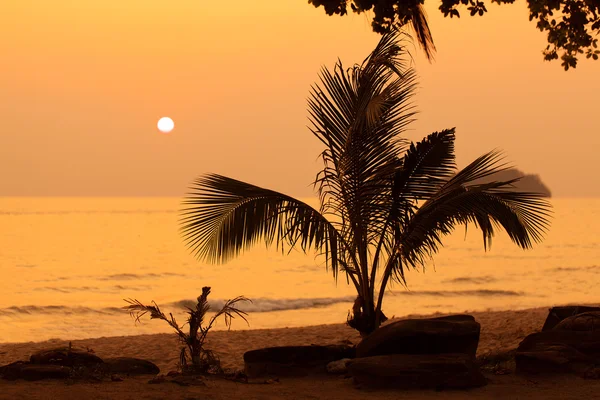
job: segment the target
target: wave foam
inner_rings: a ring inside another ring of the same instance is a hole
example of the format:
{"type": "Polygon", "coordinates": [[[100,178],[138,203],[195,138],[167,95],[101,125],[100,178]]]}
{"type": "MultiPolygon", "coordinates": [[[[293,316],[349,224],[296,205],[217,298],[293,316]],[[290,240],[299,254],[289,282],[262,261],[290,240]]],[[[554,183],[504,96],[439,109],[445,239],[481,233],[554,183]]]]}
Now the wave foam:
{"type": "MultiPolygon", "coordinates": [[[[252,298],[252,303],[248,302],[238,303],[238,308],[249,313],[255,313],[306,309],[324,307],[335,304],[353,302],[355,298],[354,296],[345,296],[347,297],[327,298],[307,298],[285,299],[259,298],[252,298]]],[[[193,300],[183,300],[169,304],[179,308],[195,308],[197,302],[193,300]]],[[[224,306],[226,300],[217,299],[208,301],[212,310],[218,310],[224,306]]]]}
{"type": "MultiPolygon", "coordinates": [[[[345,302],[350,308],[356,296],[343,296],[341,297],[303,298],[277,299],[260,297],[252,298],[252,302],[238,304],[238,308],[249,313],[256,313],[297,310],[325,307],[345,302]]],[[[33,315],[38,314],[60,314],[64,315],[85,314],[120,314],[128,312],[120,307],[93,308],[81,306],[49,305],[45,306],[31,305],[13,306],[0,309],[0,316],[13,316],[19,314],[33,315]]],[[[526,293],[507,290],[482,289],[480,290],[438,291],[408,291],[387,293],[391,296],[414,296],[447,297],[470,296],[476,297],[499,296],[522,296],[526,293]]],[[[182,309],[195,308],[197,302],[193,300],[182,300],[159,306],[168,312],[170,307],[182,309]]],[[[209,301],[212,310],[216,311],[223,307],[226,300],[214,299],[209,301]]]]}

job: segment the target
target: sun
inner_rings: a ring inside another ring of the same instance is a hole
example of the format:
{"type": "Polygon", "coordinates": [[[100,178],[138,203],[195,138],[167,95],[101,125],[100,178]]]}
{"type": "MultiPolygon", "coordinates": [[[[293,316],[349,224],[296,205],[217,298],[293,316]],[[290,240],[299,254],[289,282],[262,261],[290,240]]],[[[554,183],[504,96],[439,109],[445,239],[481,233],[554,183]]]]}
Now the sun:
{"type": "Polygon", "coordinates": [[[168,117],[164,117],[160,118],[157,124],[157,126],[158,130],[164,133],[168,133],[172,131],[174,127],[174,123],[172,119],[168,117]]]}

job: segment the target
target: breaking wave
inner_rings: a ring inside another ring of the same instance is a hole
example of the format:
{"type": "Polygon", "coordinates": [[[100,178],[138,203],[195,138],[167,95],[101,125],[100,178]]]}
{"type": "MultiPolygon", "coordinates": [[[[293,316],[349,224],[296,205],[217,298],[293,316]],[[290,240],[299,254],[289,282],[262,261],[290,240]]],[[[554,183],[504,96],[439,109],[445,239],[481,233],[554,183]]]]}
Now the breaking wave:
{"type": "Polygon", "coordinates": [[[122,273],[103,276],[95,277],[96,280],[101,280],[105,281],[110,280],[133,280],[150,279],[150,278],[154,279],[171,276],[186,276],[178,273],[170,272],[163,272],[161,273],[147,273],[143,274],[129,273],[122,273]]]}
{"type": "Polygon", "coordinates": [[[74,306],[52,305],[43,306],[31,305],[26,305],[24,306],[13,306],[0,309],[0,316],[13,316],[21,314],[22,315],[54,314],[67,315],[92,314],[100,314],[105,315],[119,313],[124,313],[123,309],[116,307],[111,307],[99,309],[81,306],[74,306]]]}
{"type": "MultiPolygon", "coordinates": [[[[286,299],[256,298],[252,298],[251,302],[238,303],[237,307],[244,311],[253,313],[294,310],[324,307],[335,304],[353,302],[355,298],[354,296],[345,296],[347,297],[327,298],[308,298],[286,299]]],[[[197,302],[194,300],[183,300],[169,304],[179,308],[195,308],[197,302]]],[[[210,300],[209,303],[212,309],[215,310],[222,308],[226,300],[210,300]]]]}
{"type": "Polygon", "coordinates": [[[596,265],[591,265],[593,266],[570,267],[558,267],[550,269],[553,271],[560,272],[586,271],[596,271],[600,270],[600,266],[596,265]]]}
{"type": "Polygon", "coordinates": [[[491,283],[497,281],[497,279],[491,276],[484,276],[476,277],[462,276],[464,277],[459,277],[443,281],[445,282],[443,283],[463,283],[480,284],[484,284],[491,283]]]}
{"type": "Polygon", "coordinates": [[[526,293],[509,290],[479,289],[481,290],[468,290],[446,291],[421,291],[415,292],[409,291],[388,293],[393,296],[426,296],[449,297],[472,296],[478,297],[497,296],[522,296],[526,293]]]}
{"type": "MultiPolygon", "coordinates": [[[[240,309],[247,312],[267,312],[306,309],[324,307],[341,303],[353,303],[357,296],[343,296],[345,297],[325,298],[308,298],[286,299],[258,298],[252,298],[252,303],[237,303],[240,309]]],[[[479,290],[439,291],[409,291],[388,293],[387,295],[394,296],[417,296],[440,297],[448,297],[471,296],[475,297],[510,296],[523,296],[525,293],[507,290],[500,290],[483,289],[479,290]]],[[[183,300],[169,304],[179,308],[195,308],[197,302],[193,300],[183,300]]],[[[224,304],[226,300],[213,300],[209,302],[213,309],[220,309],[224,304]]]]}
{"type": "MultiPolygon", "coordinates": [[[[307,298],[280,299],[266,298],[251,298],[252,302],[238,303],[238,308],[249,313],[258,313],[307,309],[325,307],[346,302],[350,308],[356,296],[343,296],[341,297],[307,298]]],[[[49,305],[45,306],[31,305],[13,306],[0,309],[0,316],[51,314],[73,315],[80,314],[122,314],[128,312],[120,307],[93,308],[81,306],[49,305]]],[[[440,291],[405,291],[388,293],[389,296],[415,296],[448,297],[471,296],[475,297],[500,296],[521,296],[525,293],[507,290],[493,290],[484,289],[480,290],[440,291]]],[[[196,307],[196,300],[183,300],[166,304],[158,304],[167,313],[172,306],[182,310],[196,307]]],[[[224,305],[226,300],[214,299],[209,301],[212,310],[218,310],[224,305]]]]}

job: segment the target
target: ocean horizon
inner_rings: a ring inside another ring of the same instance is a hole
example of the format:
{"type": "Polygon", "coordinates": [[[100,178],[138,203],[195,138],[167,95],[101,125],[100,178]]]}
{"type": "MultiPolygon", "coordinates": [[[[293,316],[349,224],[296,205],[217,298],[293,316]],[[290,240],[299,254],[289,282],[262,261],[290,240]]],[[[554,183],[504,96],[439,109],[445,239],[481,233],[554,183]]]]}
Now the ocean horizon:
{"type": "MultiPolygon", "coordinates": [[[[234,319],[232,329],[258,329],[302,326],[344,322],[355,298],[354,289],[341,274],[336,282],[320,257],[295,251],[288,254],[260,244],[225,265],[211,265],[195,259],[182,241],[178,224],[181,199],[172,197],[0,197],[0,238],[3,244],[0,254],[3,278],[0,284],[0,320],[3,325],[0,342],[38,341],[54,338],[69,340],[106,336],[136,335],[171,331],[164,322],[144,318],[137,324],[123,308],[126,299],[136,299],[145,304],[155,301],[165,313],[172,312],[181,323],[185,321],[185,307],[193,305],[203,286],[212,286],[211,307],[217,308],[230,298],[243,295],[254,301],[241,307],[249,313],[248,325],[242,320],[234,319]]],[[[445,245],[423,271],[412,271],[407,274],[407,288],[395,283],[385,295],[383,309],[387,316],[526,308],[571,303],[600,303],[595,285],[600,275],[600,234],[600,198],[553,198],[554,213],[546,240],[526,252],[513,245],[504,232],[498,232],[489,251],[484,251],[481,233],[473,227],[458,229],[444,241],[445,245]]],[[[215,329],[226,329],[222,321],[215,329]]],[[[316,198],[305,199],[316,205],[316,198]]]]}

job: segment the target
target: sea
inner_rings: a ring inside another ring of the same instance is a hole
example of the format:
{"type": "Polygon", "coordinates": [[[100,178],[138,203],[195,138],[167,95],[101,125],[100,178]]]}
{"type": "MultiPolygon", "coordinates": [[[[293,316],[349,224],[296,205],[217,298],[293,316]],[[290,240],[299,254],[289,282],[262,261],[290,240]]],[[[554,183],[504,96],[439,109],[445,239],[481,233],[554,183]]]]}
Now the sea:
{"type": "MultiPolygon", "coordinates": [[[[204,286],[213,288],[209,299],[213,309],[218,309],[226,300],[242,295],[253,301],[240,307],[248,313],[247,323],[239,318],[233,319],[231,330],[291,327],[345,322],[355,296],[354,289],[341,274],[336,281],[319,256],[298,251],[285,252],[260,244],[224,265],[215,265],[196,259],[186,246],[179,230],[180,198],[28,198],[6,197],[0,200],[0,342],[23,342],[56,339],[70,340],[99,337],[172,332],[165,322],[144,316],[137,323],[124,308],[127,298],[147,304],[154,302],[166,313],[173,313],[178,322],[185,323],[185,306],[192,305],[204,286]]],[[[481,233],[473,227],[460,227],[444,241],[444,246],[425,268],[408,272],[406,287],[396,283],[385,293],[383,309],[388,317],[421,314],[516,309],[574,303],[600,303],[600,199],[552,198],[553,212],[551,226],[545,240],[530,250],[523,250],[511,243],[505,233],[498,232],[489,250],[484,250],[481,233]]],[[[228,329],[220,319],[214,329],[228,329]]],[[[314,204],[316,199],[304,199],[314,204]]]]}

